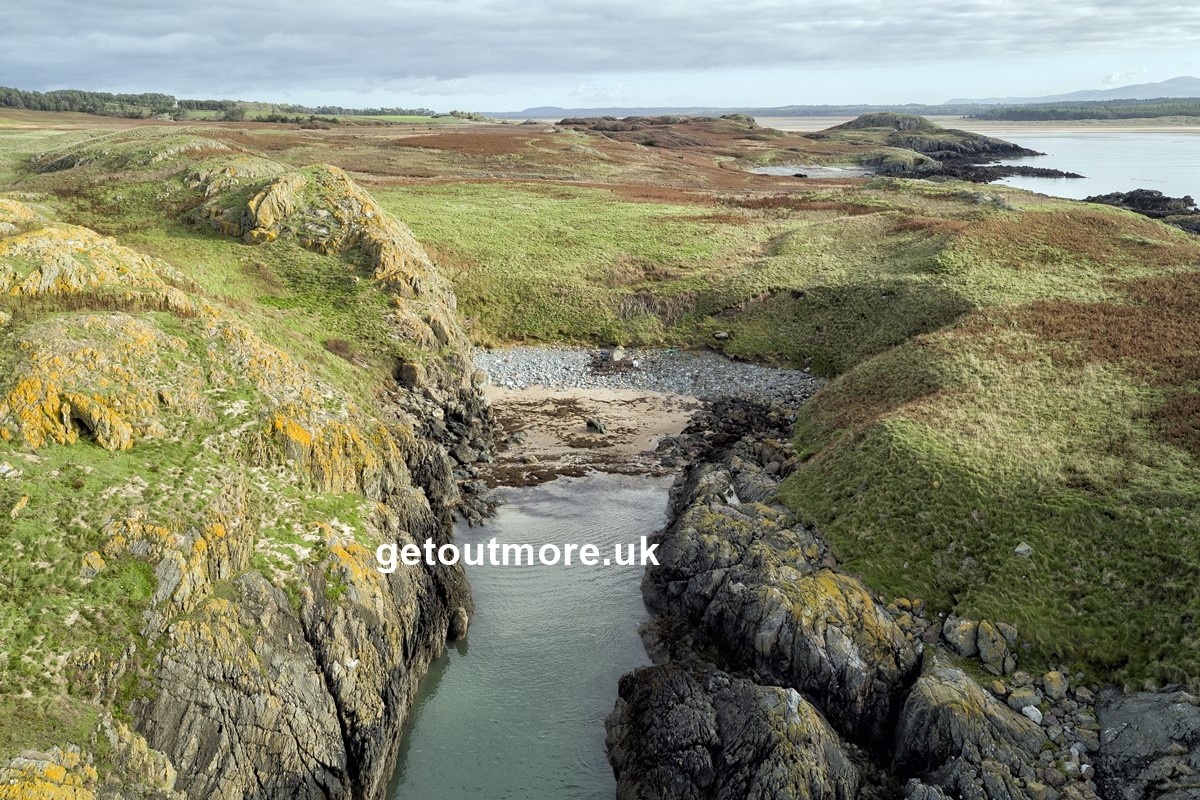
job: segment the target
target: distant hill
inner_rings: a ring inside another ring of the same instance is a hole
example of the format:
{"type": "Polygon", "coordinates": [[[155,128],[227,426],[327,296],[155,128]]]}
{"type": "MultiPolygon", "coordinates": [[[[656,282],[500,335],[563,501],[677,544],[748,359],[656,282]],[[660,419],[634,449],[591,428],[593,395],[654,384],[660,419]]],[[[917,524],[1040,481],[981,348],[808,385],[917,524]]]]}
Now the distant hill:
{"type": "Polygon", "coordinates": [[[965,99],[961,98],[948,100],[946,105],[997,105],[1116,100],[1139,100],[1163,98],[1200,98],[1200,78],[1180,76],[1159,82],[1130,85],[1102,90],[1084,90],[1064,94],[1034,97],[997,97],[982,99],[965,99]]]}

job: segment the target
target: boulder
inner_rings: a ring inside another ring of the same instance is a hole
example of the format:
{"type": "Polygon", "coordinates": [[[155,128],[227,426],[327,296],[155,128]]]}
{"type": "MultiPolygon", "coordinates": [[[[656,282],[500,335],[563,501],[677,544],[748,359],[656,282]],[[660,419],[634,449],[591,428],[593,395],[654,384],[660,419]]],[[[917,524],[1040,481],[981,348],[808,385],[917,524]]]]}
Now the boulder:
{"type": "Polygon", "coordinates": [[[960,618],[952,614],[946,618],[942,628],[942,637],[953,651],[964,657],[971,657],[977,654],[977,642],[978,622],[960,618]]]}
{"type": "Polygon", "coordinates": [[[986,798],[990,800],[1022,800],[1030,796],[1021,786],[1020,774],[1033,769],[1046,736],[1035,723],[1010,709],[986,692],[961,670],[950,666],[941,657],[926,655],[924,668],[905,702],[896,731],[893,768],[901,776],[915,777],[951,796],[986,798]],[[976,787],[980,782],[985,789],[982,795],[976,787]]]}
{"type": "Polygon", "coordinates": [[[854,800],[862,778],[838,738],[821,714],[794,689],[759,685],[706,665],[688,668],[672,663],[641,668],[621,678],[617,705],[606,721],[608,751],[617,781],[617,800],[700,800],[704,798],[790,798],[794,800],[854,800]]]}
{"type": "Polygon", "coordinates": [[[985,620],[980,622],[977,629],[976,646],[980,658],[986,670],[997,675],[1006,674],[1005,661],[1008,654],[1007,642],[999,630],[991,623],[985,620]]]}
{"type": "Polygon", "coordinates": [[[1043,678],[1043,688],[1046,696],[1055,701],[1063,700],[1067,695],[1068,685],[1068,681],[1065,675],[1058,671],[1052,671],[1045,674],[1043,678]]]}

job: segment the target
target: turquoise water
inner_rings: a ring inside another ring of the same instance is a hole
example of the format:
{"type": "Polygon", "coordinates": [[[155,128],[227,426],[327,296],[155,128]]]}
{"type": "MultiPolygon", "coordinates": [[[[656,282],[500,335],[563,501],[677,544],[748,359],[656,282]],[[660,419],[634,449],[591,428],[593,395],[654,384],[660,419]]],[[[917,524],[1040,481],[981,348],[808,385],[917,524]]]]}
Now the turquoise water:
{"type": "MultiPolygon", "coordinates": [[[[551,800],[611,800],[616,787],[606,758],[603,721],[614,705],[618,677],[647,661],[636,628],[648,616],[640,594],[641,566],[485,566],[467,567],[477,607],[468,638],[432,665],[408,722],[389,799],[551,800]]],[[[485,542],[494,536],[504,543],[592,543],[610,555],[615,543],[634,543],[663,525],[670,479],[597,474],[504,491],[506,503],[487,527],[457,530],[459,544],[485,542]]]]}
{"type": "Polygon", "coordinates": [[[1084,175],[1083,179],[1036,178],[1019,176],[1003,179],[999,183],[1051,195],[1076,199],[1113,192],[1123,192],[1141,188],[1158,190],[1169,196],[1177,197],[1189,195],[1200,200],[1200,131],[1164,131],[1136,132],[1115,130],[1082,132],[1037,132],[1015,129],[988,132],[989,134],[1047,154],[1041,157],[1007,160],[1001,163],[1055,168],[1084,175]]]}

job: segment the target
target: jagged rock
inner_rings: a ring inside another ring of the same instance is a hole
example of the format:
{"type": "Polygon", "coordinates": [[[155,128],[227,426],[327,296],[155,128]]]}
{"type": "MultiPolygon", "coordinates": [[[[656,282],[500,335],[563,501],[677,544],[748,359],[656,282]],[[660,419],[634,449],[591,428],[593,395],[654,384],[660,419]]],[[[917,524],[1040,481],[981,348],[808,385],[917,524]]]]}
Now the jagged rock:
{"type": "Polygon", "coordinates": [[[1011,710],[983,690],[961,670],[946,665],[937,657],[927,655],[923,671],[906,700],[895,734],[894,769],[901,775],[910,775],[953,796],[986,798],[990,800],[1022,800],[1029,797],[1021,785],[1020,774],[1034,765],[1046,736],[1036,724],[1011,710]],[[976,782],[982,782],[984,792],[980,793],[976,782]]]}
{"type": "Polygon", "coordinates": [[[764,676],[807,693],[843,733],[860,742],[878,742],[885,738],[898,706],[898,698],[917,668],[918,648],[856,579],[822,568],[823,549],[811,532],[784,519],[778,512],[758,504],[729,505],[736,480],[728,469],[709,464],[693,468],[672,491],[674,523],[659,536],[659,565],[647,568],[642,591],[651,609],[690,620],[704,637],[764,676]]]}
{"type": "Polygon", "coordinates": [[[1194,697],[1175,688],[1153,693],[1122,694],[1114,690],[1103,692],[1096,706],[1097,717],[1102,729],[1096,763],[1096,781],[1105,800],[1189,800],[1200,795],[1200,706],[1194,697]]]}
{"type": "Polygon", "coordinates": [[[592,417],[587,420],[586,425],[587,430],[595,432],[603,435],[608,433],[608,427],[602,420],[597,417],[592,417]]]}
{"type": "Polygon", "coordinates": [[[953,651],[965,657],[971,657],[977,654],[977,638],[979,622],[960,618],[952,614],[943,623],[942,636],[953,651]]]}
{"type": "Polygon", "coordinates": [[[621,678],[617,705],[606,721],[608,750],[618,784],[617,797],[621,800],[697,800],[722,797],[761,800],[788,798],[796,800],[851,800],[856,797],[861,778],[832,729],[818,711],[794,690],[756,684],[709,667],[697,667],[694,672],[675,664],[642,668],[621,678]]]}

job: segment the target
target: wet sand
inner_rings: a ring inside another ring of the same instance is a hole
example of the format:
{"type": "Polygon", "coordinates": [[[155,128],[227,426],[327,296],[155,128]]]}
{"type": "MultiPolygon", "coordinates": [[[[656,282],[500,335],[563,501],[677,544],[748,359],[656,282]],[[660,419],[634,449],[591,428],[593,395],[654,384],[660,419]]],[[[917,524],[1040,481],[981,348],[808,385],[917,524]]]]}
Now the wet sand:
{"type": "Polygon", "coordinates": [[[527,486],[562,476],[578,476],[593,472],[645,475],[668,475],[675,470],[662,465],[654,448],[663,437],[680,433],[700,403],[695,397],[625,389],[530,388],[513,389],[492,385],[484,390],[495,411],[500,431],[497,438],[500,443],[515,435],[519,439],[501,448],[492,464],[479,471],[490,486],[527,486]],[[605,435],[588,429],[587,420],[598,417],[608,429],[605,435]]]}

